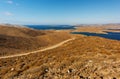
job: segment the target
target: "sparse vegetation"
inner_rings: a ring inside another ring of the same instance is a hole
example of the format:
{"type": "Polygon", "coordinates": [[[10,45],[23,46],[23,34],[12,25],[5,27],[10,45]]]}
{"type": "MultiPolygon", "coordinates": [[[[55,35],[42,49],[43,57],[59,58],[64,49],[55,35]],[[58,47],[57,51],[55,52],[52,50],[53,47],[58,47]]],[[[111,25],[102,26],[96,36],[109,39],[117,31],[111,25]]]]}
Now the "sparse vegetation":
{"type": "Polygon", "coordinates": [[[53,45],[60,42],[65,40],[71,37],[68,33],[64,32],[47,31],[37,30],[35,30],[23,27],[12,27],[4,26],[0,26],[0,56],[11,55],[13,54],[24,53],[40,49],[47,46],[53,45]]]}
{"type": "Polygon", "coordinates": [[[98,37],[94,37],[90,36],[90,37],[83,36],[79,35],[81,36],[76,36],[76,39],[72,41],[67,43],[60,47],[55,49],[43,52],[40,52],[35,54],[31,54],[27,56],[17,57],[5,59],[1,59],[0,64],[0,70],[1,68],[0,77],[3,79],[8,78],[18,79],[16,78],[25,79],[31,79],[35,78],[42,79],[46,78],[47,79],[51,78],[54,79],[61,79],[59,78],[66,79],[92,79],[97,78],[95,79],[108,78],[120,78],[119,69],[120,62],[119,61],[120,46],[120,42],[118,41],[106,39],[98,37]]]}
{"type": "MultiPolygon", "coordinates": [[[[39,48],[39,46],[47,46],[58,43],[59,42],[69,38],[72,37],[77,38],[74,40],[72,40],[68,42],[57,48],[52,49],[47,51],[31,54],[24,56],[1,59],[0,60],[0,79],[110,79],[119,79],[120,77],[120,70],[119,72],[120,64],[120,54],[119,56],[120,50],[120,41],[107,39],[99,37],[92,36],[76,35],[68,34],[69,30],[68,32],[62,31],[58,32],[52,31],[48,34],[43,35],[39,35],[34,37],[31,34],[30,37],[15,36],[5,35],[0,35],[0,52],[4,50],[5,50],[11,54],[16,53],[15,49],[18,50],[22,51],[31,50],[39,48]]],[[[4,52],[0,53],[3,54],[0,56],[3,56],[4,52]]],[[[9,53],[5,53],[6,56],[9,53]]]]}

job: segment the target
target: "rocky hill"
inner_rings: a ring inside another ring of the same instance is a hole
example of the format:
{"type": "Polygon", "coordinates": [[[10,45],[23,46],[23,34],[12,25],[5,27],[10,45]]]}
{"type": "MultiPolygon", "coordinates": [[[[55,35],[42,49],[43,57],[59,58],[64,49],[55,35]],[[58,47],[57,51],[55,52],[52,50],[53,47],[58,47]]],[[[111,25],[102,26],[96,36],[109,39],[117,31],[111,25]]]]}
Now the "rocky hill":
{"type": "Polygon", "coordinates": [[[25,56],[11,58],[5,59],[1,59],[0,64],[0,78],[5,79],[29,79],[72,79],[119,79],[120,77],[120,69],[119,71],[120,65],[120,41],[112,40],[107,39],[98,37],[90,36],[83,36],[79,35],[74,37],[76,38],[76,39],[65,44],[57,48],[50,50],[42,52],[36,53],[37,54],[32,54],[25,56]]]}

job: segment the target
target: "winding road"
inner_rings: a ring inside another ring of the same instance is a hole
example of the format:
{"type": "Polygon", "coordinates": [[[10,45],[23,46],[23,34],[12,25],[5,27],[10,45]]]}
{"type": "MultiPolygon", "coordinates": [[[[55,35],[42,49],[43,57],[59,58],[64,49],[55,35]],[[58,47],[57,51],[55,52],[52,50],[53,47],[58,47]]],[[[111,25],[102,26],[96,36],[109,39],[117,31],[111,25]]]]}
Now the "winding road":
{"type": "Polygon", "coordinates": [[[68,39],[59,43],[49,47],[35,51],[30,52],[26,53],[18,54],[13,55],[5,56],[0,57],[0,59],[7,58],[17,57],[27,55],[34,53],[42,52],[45,51],[53,49],[58,47],[70,41],[75,39],[76,38],[71,38],[69,39],[68,39]]]}

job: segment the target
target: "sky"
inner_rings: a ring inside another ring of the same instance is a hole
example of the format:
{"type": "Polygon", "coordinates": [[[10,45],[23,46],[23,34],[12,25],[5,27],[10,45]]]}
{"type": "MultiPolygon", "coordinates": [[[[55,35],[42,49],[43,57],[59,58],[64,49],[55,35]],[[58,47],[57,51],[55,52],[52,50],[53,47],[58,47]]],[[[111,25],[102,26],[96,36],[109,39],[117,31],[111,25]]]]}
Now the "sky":
{"type": "Polygon", "coordinates": [[[47,25],[60,24],[67,24],[71,25],[78,24],[96,24],[113,23],[120,23],[120,0],[0,0],[0,23],[20,24],[24,24],[22,25],[29,24],[43,24],[47,25]]]}

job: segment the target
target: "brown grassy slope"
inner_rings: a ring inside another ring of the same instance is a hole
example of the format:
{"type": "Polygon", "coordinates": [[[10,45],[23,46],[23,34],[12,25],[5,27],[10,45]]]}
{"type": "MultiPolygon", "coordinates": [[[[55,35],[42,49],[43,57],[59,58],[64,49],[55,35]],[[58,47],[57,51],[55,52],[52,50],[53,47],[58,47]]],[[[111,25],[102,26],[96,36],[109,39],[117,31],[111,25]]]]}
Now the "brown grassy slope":
{"type": "MultiPolygon", "coordinates": [[[[14,27],[6,25],[3,25],[5,26],[0,25],[0,34],[5,35],[11,36],[24,37],[34,37],[42,35],[45,35],[47,32],[48,31],[42,31],[41,29],[41,31],[28,28],[22,27],[14,27]]],[[[48,32],[48,33],[49,33],[50,32],[48,32]]]]}
{"type": "Polygon", "coordinates": [[[58,48],[44,52],[33,54],[26,56],[11,58],[5,59],[1,59],[0,64],[0,77],[3,79],[11,79],[9,78],[18,79],[16,78],[25,79],[38,79],[36,78],[42,79],[46,78],[47,79],[86,79],[90,78],[88,79],[111,79],[120,78],[119,68],[120,64],[120,42],[118,41],[106,39],[98,37],[88,37],[84,36],[86,37],[78,37],[74,40],[65,44],[62,46],[58,48]]]}
{"type": "Polygon", "coordinates": [[[0,35],[0,51],[1,49],[0,54],[1,56],[4,55],[17,53],[16,54],[19,52],[27,51],[42,47],[42,46],[46,45],[44,43],[44,45],[39,42],[40,40],[34,38],[30,38],[18,37],[8,36],[4,35],[0,35]]]}
{"type": "Polygon", "coordinates": [[[70,35],[66,33],[62,32],[61,34],[61,32],[47,31],[35,30],[27,28],[21,27],[14,27],[4,26],[0,26],[0,56],[6,55],[10,55],[20,53],[25,53],[31,51],[37,50],[43,47],[44,47],[58,43],[71,37],[70,36],[70,35]]]}
{"type": "MultiPolygon", "coordinates": [[[[79,32],[86,32],[99,33],[106,33],[103,31],[113,32],[116,30],[106,30],[109,29],[119,29],[120,27],[120,25],[115,25],[109,24],[107,25],[99,25],[87,26],[87,25],[83,27],[77,27],[76,31],[79,32]]],[[[119,30],[119,32],[120,32],[120,31],[119,30]]]]}

